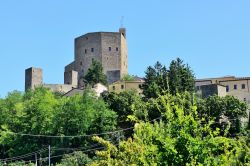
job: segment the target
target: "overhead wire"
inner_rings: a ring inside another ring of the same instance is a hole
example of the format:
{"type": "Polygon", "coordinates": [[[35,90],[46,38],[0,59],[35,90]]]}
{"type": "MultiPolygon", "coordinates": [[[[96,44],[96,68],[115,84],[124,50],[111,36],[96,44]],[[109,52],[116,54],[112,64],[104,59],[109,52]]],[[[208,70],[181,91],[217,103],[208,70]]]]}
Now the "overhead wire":
{"type": "Polygon", "coordinates": [[[38,153],[41,153],[47,150],[49,148],[43,148],[43,149],[29,153],[22,155],[14,157],[4,158],[6,159],[0,159],[0,161],[11,161],[21,159],[27,158],[33,156],[38,153]]]}

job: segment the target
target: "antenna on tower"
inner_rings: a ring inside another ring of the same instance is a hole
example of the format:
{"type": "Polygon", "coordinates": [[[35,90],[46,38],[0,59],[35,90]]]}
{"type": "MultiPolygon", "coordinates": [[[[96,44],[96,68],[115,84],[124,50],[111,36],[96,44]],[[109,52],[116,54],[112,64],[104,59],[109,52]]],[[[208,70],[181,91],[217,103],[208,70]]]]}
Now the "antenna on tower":
{"type": "Polygon", "coordinates": [[[120,28],[124,28],[123,27],[124,16],[121,17],[120,25],[121,23],[120,28]]]}

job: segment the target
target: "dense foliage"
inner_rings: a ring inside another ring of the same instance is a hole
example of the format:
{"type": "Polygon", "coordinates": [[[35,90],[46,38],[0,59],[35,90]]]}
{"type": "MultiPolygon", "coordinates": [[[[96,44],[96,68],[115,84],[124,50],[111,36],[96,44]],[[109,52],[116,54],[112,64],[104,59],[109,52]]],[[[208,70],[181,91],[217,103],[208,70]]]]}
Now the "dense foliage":
{"type": "Polygon", "coordinates": [[[107,147],[106,150],[96,152],[99,159],[90,164],[93,166],[102,166],[117,165],[121,166],[136,165],[177,165],[181,166],[188,165],[238,165],[249,164],[250,160],[250,148],[247,144],[245,137],[239,137],[236,139],[228,138],[219,134],[219,129],[214,130],[210,127],[213,122],[205,122],[198,118],[197,106],[192,104],[188,111],[185,105],[185,97],[179,96],[177,101],[175,96],[165,95],[159,97],[159,99],[164,111],[162,120],[151,122],[138,122],[135,126],[133,139],[129,138],[129,139],[120,143],[118,147],[100,138],[96,137],[94,139],[107,147]]]}
{"type": "Polygon", "coordinates": [[[177,59],[172,61],[170,64],[169,69],[168,69],[163,65],[159,62],[158,62],[153,66],[155,67],[149,66],[147,69],[145,73],[145,82],[142,87],[144,96],[148,99],[151,98],[156,98],[160,95],[162,95],[166,93],[167,92],[174,95],[178,93],[182,93],[186,91],[190,92],[194,92],[194,88],[195,80],[194,75],[192,71],[188,65],[184,64],[182,60],[178,58],[177,59]]]}
{"type": "MultiPolygon", "coordinates": [[[[1,116],[0,123],[0,154],[1,158],[6,158],[20,155],[45,148],[49,145],[54,148],[71,148],[86,147],[93,143],[92,142],[90,137],[71,137],[67,138],[33,137],[26,135],[21,135],[21,133],[37,135],[68,136],[84,135],[107,132],[116,129],[116,120],[117,116],[115,112],[109,110],[103,100],[96,97],[93,92],[87,90],[83,95],[78,95],[71,97],[58,97],[48,90],[43,88],[39,88],[34,91],[29,91],[24,94],[17,92],[10,93],[4,100],[1,100],[0,107],[1,116]]],[[[28,156],[25,160],[32,158],[33,160],[35,156],[28,156]]],[[[105,138],[109,138],[109,135],[104,135],[105,138]]],[[[43,152],[41,155],[44,156],[43,152]]]]}

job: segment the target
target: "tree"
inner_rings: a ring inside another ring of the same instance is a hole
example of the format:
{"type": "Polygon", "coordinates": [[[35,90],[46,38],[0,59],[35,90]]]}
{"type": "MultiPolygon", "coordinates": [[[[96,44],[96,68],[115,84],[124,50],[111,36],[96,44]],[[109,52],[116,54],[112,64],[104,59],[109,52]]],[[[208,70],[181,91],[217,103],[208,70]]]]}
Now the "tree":
{"type": "MultiPolygon", "coordinates": [[[[67,148],[86,147],[94,142],[88,137],[70,137],[54,138],[46,137],[47,135],[58,136],[73,135],[71,136],[86,135],[109,132],[115,130],[117,126],[116,127],[117,116],[115,112],[110,110],[101,98],[97,98],[92,91],[86,90],[83,94],[70,97],[63,97],[57,96],[48,89],[40,87],[34,90],[30,90],[23,94],[18,92],[14,92],[8,95],[6,99],[0,100],[0,154],[1,158],[7,158],[21,155],[40,150],[50,145],[52,148],[67,148]],[[44,135],[46,136],[34,137],[30,135],[44,135]],[[25,133],[29,135],[21,135],[25,133]]],[[[23,158],[24,161],[33,160],[35,155],[31,156],[28,155],[23,158]]],[[[113,134],[107,134],[102,136],[105,138],[113,138],[113,134]]],[[[58,155],[59,151],[51,151],[52,155],[58,155]]],[[[44,151],[42,155],[48,156],[44,151]]]]}
{"type": "Polygon", "coordinates": [[[102,144],[106,147],[106,150],[96,152],[98,158],[90,165],[95,166],[122,165],[120,166],[133,165],[180,165],[182,166],[187,165],[191,166],[198,165],[247,165],[250,161],[250,148],[245,137],[232,138],[228,138],[219,134],[219,129],[214,130],[211,127],[211,121],[204,123],[204,121],[199,119],[196,109],[196,105],[192,104],[190,108],[186,110],[185,102],[183,103],[179,101],[183,101],[183,96],[181,95],[176,99],[177,95],[172,99],[173,96],[169,95],[159,96],[163,109],[165,110],[162,115],[166,117],[159,121],[149,122],[139,122],[135,125],[133,138],[129,138],[128,140],[120,142],[118,148],[109,142],[97,137],[92,138],[96,141],[102,144]]]}
{"type": "Polygon", "coordinates": [[[82,166],[87,165],[91,163],[91,159],[87,155],[80,151],[76,151],[71,154],[68,154],[64,155],[60,163],[61,164],[56,164],[56,166],[82,166]]]}
{"type": "Polygon", "coordinates": [[[206,99],[199,99],[197,103],[198,108],[197,110],[199,114],[199,117],[202,118],[206,119],[207,121],[211,120],[215,121],[213,125],[214,128],[220,128],[223,133],[225,128],[227,124],[230,124],[229,135],[233,136],[240,133],[243,127],[240,120],[243,117],[247,117],[247,113],[248,107],[246,103],[241,101],[236,98],[232,96],[218,97],[220,96],[211,96],[206,99]]]}
{"type": "Polygon", "coordinates": [[[105,85],[107,84],[107,78],[105,74],[103,72],[103,68],[101,63],[93,59],[92,58],[92,63],[89,68],[86,75],[84,76],[84,80],[87,82],[85,83],[92,86],[97,83],[101,83],[105,85]]]}
{"type": "MultiPolygon", "coordinates": [[[[116,129],[116,120],[117,116],[115,112],[110,110],[106,105],[102,99],[96,97],[93,91],[86,89],[82,95],[77,95],[70,97],[63,97],[61,100],[60,107],[58,107],[54,113],[55,115],[53,121],[54,127],[53,127],[55,135],[81,135],[101,133],[112,131],[116,129]]],[[[74,138],[67,140],[63,142],[57,142],[57,146],[72,147],[83,147],[91,143],[90,139],[83,137],[84,138],[78,137],[80,138],[74,138]]],[[[104,137],[109,138],[109,135],[104,135],[104,137]]]]}
{"type": "Polygon", "coordinates": [[[169,81],[169,85],[170,93],[172,94],[181,93],[186,91],[190,92],[194,92],[195,86],[195,80],[194,75],[192,71],[188,65],[182,63],[184,62],[179,58],[175,59],[177,60],[173,60],[170,64],[169,71],[168,70],[169,81]]]}
{"type": "MultiPolygon", "coordinates": [[[[143,119],[145,118],[145,114],[143,111],[144,105],[145,107],[144,103],[141,98],[137,93],[137,92],[133,90],[128,90],[130,91],[125,91],[118,94],[111,92],[113,93],[109,93],[105,94],[102,96],[104,100],[108,105],[110,109],[116,112],[118,116],[117,121],[118,126],[121,128],[128,128],[133,126],[135,122],[131,122],[128,117],[128,116],[133,115],[138,119],[143,119]]],[[[126,131],[125,136],[130,136],[131,134],[131,132],[127,132],[126,131]]]]}
{"type": "Polygon", "coordinates": [[[168,69],[159,62],[157,62],[154,66],[154,67],[149,66],[146,71],[145,74],[145,82],[142,87],[143,91],[143,93],[146,99],[152,98],[156,98],[160,95],[164,94],[169,93],[174,95],[178,93],[182,93],[186,91],[190,92],[194,92],[195,82],[194,74],[188,65],[184,64],[182,60],[178,58],[177,59],[172,61],[170,64],[169,69],[168,69]]]}
{"type": "Polygon", "coordinates": [[[162,94],[168,90],[168,81],[167,70],[165,66],[161,66],[163,65],[159,62],[156,62],[155,66],[154,64],[154,67],[149,66],[146,71],[145,74],[146,74],[144,79],[145,81],[143,85],[142,84],[143,94],[147,99],[152,98],[156,98],[161,94],[162,94]]]}

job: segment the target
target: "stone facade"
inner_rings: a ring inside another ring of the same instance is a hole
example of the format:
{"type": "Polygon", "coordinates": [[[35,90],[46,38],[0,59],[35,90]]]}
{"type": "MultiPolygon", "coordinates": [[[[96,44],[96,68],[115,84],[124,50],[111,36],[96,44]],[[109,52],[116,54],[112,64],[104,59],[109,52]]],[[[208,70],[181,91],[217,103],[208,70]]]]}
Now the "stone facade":
{"type": "Polygon", "coordinates": [[[215,84],[211,84],[207,85],[201,85],[198,90],[197,93],[201,95],[202,98],[206,98],[213,95],[217,95],[221,97],[223,97],[227,95],[226,92],[226,87],[221,85],[215,84]]]}
{"type": "MultiPolygon", "coordinates": [[[[102,64],[104,72],[108,78],[108,84],[119,80],[125,74],[127,74],[128,68],[127,50],[126,37],[126,29],[122,28],[117,32],[102,32],[88,33],[75,39],[75,50],[74,61],[65,67],[65,73],[69,72],[72,70],[78,72],[78,87],[83,87],[83,77],[87,72],[92,62],[92,58],[98,61],[102,64]]],[[[69,80],[67,74],[65,74],[64,83],[66,84],[69,80]]]]}
{"type": "Polygon", "coordinates": [[[37,86],[38,86],[42,85],[43,81],[43,73],[42,69],[33,67],[31,67],[25,70],[25,91],[31,88],[32,89],[33,89],[37,86]]]}
{"type": "Polygon", "coordinates": [[[141,80],[125,81],[118,81],[114,83],[109,85],[108,90],[109,92],[113,92],[118,93],[128,90],[135,90],[138,94],[142,94],[142,90],[141,87],[144,82],[144,81],[142,78],[141,80]]]}
{"type": "Polygon", "coordinates": [[[226,87],[226,93],[227,95],[231,95],[237,98],[250,104],[250,77],[242,77],[228,76],[224,76],[226,77],[213,78],[201,79],[197,79],[195,84],[198,89],[202,86],[205,85],[217,84],[222,85],[226,87]]]}

